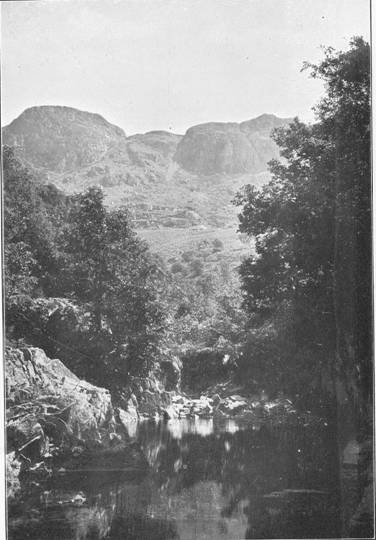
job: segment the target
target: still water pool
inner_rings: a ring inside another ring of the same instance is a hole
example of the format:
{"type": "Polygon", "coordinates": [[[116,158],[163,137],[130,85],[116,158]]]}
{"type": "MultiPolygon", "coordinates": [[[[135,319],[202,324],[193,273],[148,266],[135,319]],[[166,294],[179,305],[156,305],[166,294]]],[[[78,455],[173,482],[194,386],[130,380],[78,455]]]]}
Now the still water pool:
{"type": "Polygon", "coordinates": [[[295,418],[288,422],[269,424],[265,421],[245,424],[234,421],[215,423],[211,420],[172,420],[165,423],[144,422],[134,426],[133,435],[145,454],[150,467],[146,473],[134,470],[77,471],[49,485],[35,486],[22,508],[9,514],[9,540],[169,540],[228,540],[248,538],[338,538],[347,536],[347,525],[358,504],[356,453],[348,436],[338,440],[333,429],[323,422],[309,422],[295,418]]]}

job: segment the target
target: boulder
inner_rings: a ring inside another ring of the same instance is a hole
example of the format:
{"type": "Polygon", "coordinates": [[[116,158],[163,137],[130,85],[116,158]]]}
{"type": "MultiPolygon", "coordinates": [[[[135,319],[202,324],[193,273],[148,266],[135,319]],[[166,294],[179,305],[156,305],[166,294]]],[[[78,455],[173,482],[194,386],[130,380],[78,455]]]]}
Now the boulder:
{"type": "Polygon", "coordinates": [[[116,410],[119,422],[126,432],[128,437],[132,439],[136,435],[139,417],[137,411],[134,412],[126,411],[120,408],[116,410]]]}
{"type": "Polygon", "coordinates": [[[238,395],[232,395],[228,397],[230,398],[228,399],[231,399],[233,401],[247,402],[247,399],[245,397],[238,395]]]}
{"type": "Polygon", "coordinates": [[[138,405],[139,404],[135,405],[135,401],[137,403],[137,399],[136,401],[129,399],[126,404],[126,410],[127,414],[131,416],[133,418],[138,418],[138,405]]]}
{"type": "Polygon", "coordinates": [[[214,394],[212,397],[212,402],[214,406],[218,406],[221,402],[221,396],[220,398],[219,394],[214,394]]]}
{"type": "Polygon", "coordinates": [[[248,403],[243,397],[241,401],[236,400],[233,396],[231,398],[227,398],[226,400],[221,402],[218,407],[223,412],[227,414],[232,416],[237,414],[244,410],[248,405],[248,403]]]}
{"type": "Polygon", "coordinates": [[[17,447],[44,430],[42,421],[48,419],[48,425],[58,424],[66,437],[80,440],[90,445],[105,442],[108,434],[115,431],[116,423],[109,390],[95,386],[79,378],[70,371],[60,360],[48,358],[42,349],[30,348],[19,349],[7,348],[5,356],[5,372],[7,405],[15,412],[7,416],[14,417],[21,412],[28,413],[27,420],[20,419],[14,422],[9,422],[10,442],[17,447]]]}
{"type": "Polygon", "coordinates": [[[7,436],[7,447],[8,451],[22,451],[23,447],[29,446],[28,450],[32,449],[37,455],[43,452],[45,439],[45,435],[40,422],[38,422],[34,414],[17,419],[13,421],[11,419],[8,423],[6,432],[7,436]]]}
{"type": "Polygon", "coordinates": [[[127,427],[130,423],[136,423],[138,420],[138,416],[137,412],[135,413],[118,408],[117,410],[118,412],[119,421],[121,422],[123,426],[127,427]]]}
{"type": "Polygon", "coordinates": [[[206,417],[211,416],[213,412],[213,408],[209,405],[206,406],[200,409],[199,410],[198,412],[199,416],[203,416],[206,417]]]}
{"type": "Polygon", "coordinates": [[[178,418],[178,412],[174,406],[172,405],[161,410],[162,414],[162,415],[165,420],[174,419],[178,418]]]}
{"type": "Polygon", "coordinates": [[[287,413],[295,412],[294,408],[291,401],[285,398],[277,398],[276,400],[264,402],[262,403],[263,407],[268,413],[272,413],[277,415],[287,413]]]}
{"type": "Polygon", "coordinates": [[[176,395],[172,397],[172,402],[175,404],[182,405],[187,401],[182,397],[184,396],[176,395]]]}

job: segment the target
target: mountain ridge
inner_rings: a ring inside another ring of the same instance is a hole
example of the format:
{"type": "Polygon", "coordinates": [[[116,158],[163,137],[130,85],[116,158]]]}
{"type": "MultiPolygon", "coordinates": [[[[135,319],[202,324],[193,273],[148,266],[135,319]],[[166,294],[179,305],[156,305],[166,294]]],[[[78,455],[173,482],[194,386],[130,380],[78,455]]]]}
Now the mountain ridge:
{"type": "Polygon", "coordinates": [[[261,185],[268,180],[267,161],[279,156],[277,145],[270,137],[271,129],[288,124],[290,119],[279,118],[271,114],[264,114],[243,122],[210,122],[190,127],[183,136],[162,130],[152,130],[142,134],[127,135],[121,128],[110,123],[100,115],[64,106],[38,106],[27,109],[2,129],[3,143],[14,146],[17,157],[32,170],[41,183],[52,183],[68,194],[82,191],[93,185],[102,186],[107,204],[114,207],[124,205],[128,207],[134,227],[145,237],[156,238],[150,231],[163,228],[167,245],[171,240],[171,233],[185,230],[190,229],[200,232],[232,229],[235,239],[237,224],[237,210],[232,203],[235,194],[245,184],[261,185]]]}

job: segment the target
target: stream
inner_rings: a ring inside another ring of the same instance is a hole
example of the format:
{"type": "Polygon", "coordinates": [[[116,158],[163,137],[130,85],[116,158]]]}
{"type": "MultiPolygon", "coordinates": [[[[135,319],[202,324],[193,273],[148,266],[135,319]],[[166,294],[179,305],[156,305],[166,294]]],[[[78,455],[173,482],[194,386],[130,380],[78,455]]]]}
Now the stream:
{"type": "Polygon", "coordinates": [[[332,428],[324,422],[312,422],[294,417],[287,422],[275,423],[262,422],[244,423],[234,420],[215,422],[211,419],[185,419],[156,423],[151,421],[134,424],[133,436],[142,449],[150,466],[148,472],[112,470],[75,471],[45,485],[35,485],[20,509],[9,509],[9,540],[165,540],[169,539],[192,540],[228,540],[247,538],[337,538],[346,536],[348,522],[358,505],[357,476],[357,448],[349,433],[338,441],[332,428]]]}

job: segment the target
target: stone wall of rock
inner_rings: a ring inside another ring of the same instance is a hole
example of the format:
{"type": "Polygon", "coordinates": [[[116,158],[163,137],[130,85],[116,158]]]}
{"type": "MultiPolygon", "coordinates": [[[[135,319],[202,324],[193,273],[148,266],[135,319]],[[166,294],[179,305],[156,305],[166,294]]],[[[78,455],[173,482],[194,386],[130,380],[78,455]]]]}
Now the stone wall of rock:
{"type": "Polygon", "coordinates": [[[13,349],[7,347],[5,358],[5,370],[6,396],[8,408],[20,409],[25,402],[30,403],[34,400],[45,401],[46,414],[52,417],[59,415],[59,410],[66,409],[64,422],[71,435],[85,441],[100,441],[104,433],[115,426],[114,414],[109,390],[97,387],[77,377],[58,359],[51,359],[47,357],[43,350],[36,348],[13,349]]]}
{"type": "Polygon", "coordinates": [[[5,357],[5,373],[6,395],[8,471],[7,478],[14,492],[15,478],[14,469],[20,459],[23,464],[31,465],[46,458],[50,459],[54,452],[57,454],[74,450],[78,452],[89,451],[110,446],[114,441],[122,438],[121,427],[116,421],[109,391],[95,386],[76,377],[60,360],[48,358],[42,349],[34,348],[24,348],[20,349],[6,348],[5,357]]]}

